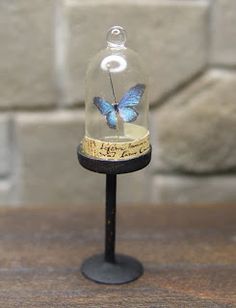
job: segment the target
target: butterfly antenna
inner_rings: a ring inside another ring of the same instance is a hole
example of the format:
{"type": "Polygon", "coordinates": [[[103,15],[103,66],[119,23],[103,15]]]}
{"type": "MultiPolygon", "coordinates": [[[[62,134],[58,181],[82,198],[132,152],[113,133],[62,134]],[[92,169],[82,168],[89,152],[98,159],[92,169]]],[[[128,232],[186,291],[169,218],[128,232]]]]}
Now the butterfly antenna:
{"type": "Polygon", "coordinates": [[[112,90],[113,97],[115,102],[115,104],[117,104],[117,100],[116,97],[113,83],[110,71],[109,67],[107,67],[110,81],[112,90]]]}

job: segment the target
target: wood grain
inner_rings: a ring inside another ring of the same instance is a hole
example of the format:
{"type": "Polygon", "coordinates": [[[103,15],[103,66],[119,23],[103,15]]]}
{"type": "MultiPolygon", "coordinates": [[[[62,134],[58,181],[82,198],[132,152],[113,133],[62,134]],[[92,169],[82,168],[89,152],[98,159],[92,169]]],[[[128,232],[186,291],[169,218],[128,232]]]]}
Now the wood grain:
{"type": "Polygon", "coordinates": [[[0,307],[85,307],[104,308],[129,307],[133,308],[146,307],[150,308],[169,307],[236,307],[236,206],[231,205],[213,206],[153,206],[144,205],[140,206],[121,206],[118,210],[118,222],[117,251],[136,257],[144,264],[145,273],[138,281],[122,286],[105,286],[88,281],[80,275],[80,266],[83,259],[93,254],[103,250],[104,233],[103,229],[104,217],[104,206],[94,207],[59,206],[34,208],[28,207],[16,209],[0,209],[0,307]]]}

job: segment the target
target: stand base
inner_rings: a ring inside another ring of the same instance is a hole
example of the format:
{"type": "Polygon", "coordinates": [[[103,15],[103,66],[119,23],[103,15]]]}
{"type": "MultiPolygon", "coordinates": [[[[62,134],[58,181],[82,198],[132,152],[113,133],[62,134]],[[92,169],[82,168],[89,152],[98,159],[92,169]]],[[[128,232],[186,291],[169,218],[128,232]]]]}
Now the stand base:
{"type": "Polygon", "coordinates": [[[86,260],[82,265],[81,270],[82,274],[87,278],[98,283],[107,284],[121,284],[133,281],[140,277],[143,273],[143,267],[141,263],[137,260],[131,257],[123,255],[116,255],[116,263],[111,263],[104,261],[104,254],[100,254],[91,257],[86,260]]]}

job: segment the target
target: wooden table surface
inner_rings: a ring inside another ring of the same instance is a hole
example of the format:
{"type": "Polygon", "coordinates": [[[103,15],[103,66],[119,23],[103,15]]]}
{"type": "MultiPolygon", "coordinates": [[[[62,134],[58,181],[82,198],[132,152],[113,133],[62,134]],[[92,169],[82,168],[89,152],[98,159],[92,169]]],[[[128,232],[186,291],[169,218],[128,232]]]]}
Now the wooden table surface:
{"type": "Polygon", "coordinates": [[[146,307],[150,308],[169,307],[236,307],[236,205],[208,206],[144,206],[120,206],[118,210],[117,251],[136,257],[144,264],[145,274],[138,280],[126,285],[114,286],[100,285],[89,281],[80,275],[80,266],[83,259],[103,250],[103,239],[104,207],[82,206],[26,207],[15,209],[0,209],[0,307],[84,307],[105,308],[126,307],[133,308],[146,307]]]}

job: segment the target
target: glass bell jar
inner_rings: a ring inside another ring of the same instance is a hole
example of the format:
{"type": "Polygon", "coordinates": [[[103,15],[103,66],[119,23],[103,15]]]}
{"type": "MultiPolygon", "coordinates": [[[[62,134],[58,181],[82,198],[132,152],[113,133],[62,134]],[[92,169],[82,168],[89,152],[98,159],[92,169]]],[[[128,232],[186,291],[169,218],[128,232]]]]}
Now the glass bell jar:
{"type": "Polygon", "coordinates": [[[107,44],[106,48],[98,53],[91,61],[88,68],[86,79],[85,122],[85,136],[82,142],[82,149],[84,153],[92,158],[104,160],[123,160],[132,159],[143,155],[150,150],[148,123],[148,82],[145,70],[145,66],[135,52],[126,47],[126,32],[121,26],[114,26],[108,31],[106,39],[107,44]]]}

